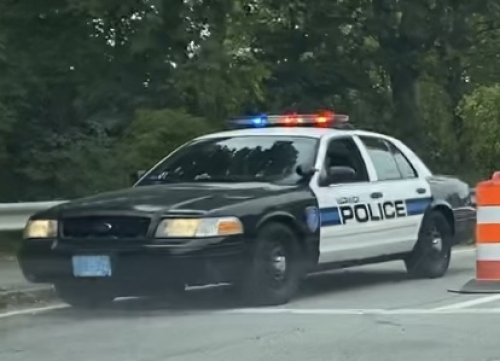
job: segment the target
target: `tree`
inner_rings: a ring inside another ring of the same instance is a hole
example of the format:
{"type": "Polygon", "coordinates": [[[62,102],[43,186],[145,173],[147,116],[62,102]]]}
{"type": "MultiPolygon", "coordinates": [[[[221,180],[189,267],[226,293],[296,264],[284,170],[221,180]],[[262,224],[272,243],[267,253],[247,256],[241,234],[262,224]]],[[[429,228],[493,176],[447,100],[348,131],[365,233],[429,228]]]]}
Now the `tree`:
{"type": "Polygon", "coordinates": [[[184,143],[200,135],[214,130],[204,118],[194,117],[182,109],[174,110],[167,109],[159,110],[142,109],[138,111],[130,126],[119,142],[116,149],[117,156],[120,160],[120,167],[123,171],[122,175],[126,175],[136,170],[145,169],[150,168],[171,152],[184,143]]]}
{"type": "Polygon", "coordinates": [[[383,0],[315,1],[293,0],[286,2],[275,0],[52,0],[43,2],[20,0],[0,2],[0,165],[4,171],[0,196],[3,200],[40,199],[75,196],[128,184],[127,172],[138,167],[148,167],[176,145],[201,131],[221,129],[227,116],[258,112],[282,113],[288,111],[312,112],[326,108],[348,113],[357,126],[388,133],[401,138],[439,169],[453,171],[471,161],[467,151],[480,136],[465,125],[465,104],[488,93],[484,90],[470,98],[475,88],[493,89],[499,81],[497,58],[500,6],[494,0],[383,0]]]}
{"type": "Polygon", "coordinates": [[[500,86],[499,84],[489,87],[483,86],[476,89],[469,95],[464,98],[460,105],[459,111],[460,116],[464,119],[466,132],[470,146],[468,149],[471,158],[478,173],[482,177],[489,177],[493,171],[499,170],[500,148],[500,86]]]}

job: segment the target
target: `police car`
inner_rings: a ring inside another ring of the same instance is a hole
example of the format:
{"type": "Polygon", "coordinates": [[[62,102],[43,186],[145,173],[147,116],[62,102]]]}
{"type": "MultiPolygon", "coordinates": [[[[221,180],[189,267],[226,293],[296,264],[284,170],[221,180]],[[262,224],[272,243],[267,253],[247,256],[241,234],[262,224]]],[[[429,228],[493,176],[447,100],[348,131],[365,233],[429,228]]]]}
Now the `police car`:
{"type": "Polygon", "coordinates": [[[258,304],[285,304],[296,292],[302,280],[309,272],[403,259],[409,273],[415,277],[434,278],[444,276],[449,266],[452,246],[472,238],[475,214],[468,185],[456,178],[434,175],[415,153],[400,141],[385,135],[354,129],[343,114],[323,113],[315,115],[290,115],[235,119],[230,122],[232,130],[201,136],[180,147],[149,170],[130,188],[96,195],[67,203],[34,215],[27,224],[23,243],[18,258],[25,277],[31,282],[52,283],[62,299],[74,306],[93,306],[108,302],[120,296],[146,295],[171,290],[181,292],[188,286],[230,282],[248,300],[258,304]]]}

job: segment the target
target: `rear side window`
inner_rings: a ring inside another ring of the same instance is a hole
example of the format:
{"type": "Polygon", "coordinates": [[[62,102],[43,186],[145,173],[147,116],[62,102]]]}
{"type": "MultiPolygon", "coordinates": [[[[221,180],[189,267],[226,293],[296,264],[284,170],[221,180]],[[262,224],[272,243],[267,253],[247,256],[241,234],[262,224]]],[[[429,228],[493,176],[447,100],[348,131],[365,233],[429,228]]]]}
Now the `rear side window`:
{"type": "Polygon", "coordinates": [[[418,176],[416,171],[412,165],[402,152],[391,142],[387,141],[387,143],[393,155],[400,172],[403,179],[408,179],[415,178],[418,176]]]}
{"type": "Polygon", "coordinates": [[[397,164],[396,160],[387,143],[383,139],[372,137],[360,137],[366,148],[369,156],[373,163],[377,174],[378,180],[382,181],[387,180],[395,180],[402,179],[402,175],[397,164]]]}

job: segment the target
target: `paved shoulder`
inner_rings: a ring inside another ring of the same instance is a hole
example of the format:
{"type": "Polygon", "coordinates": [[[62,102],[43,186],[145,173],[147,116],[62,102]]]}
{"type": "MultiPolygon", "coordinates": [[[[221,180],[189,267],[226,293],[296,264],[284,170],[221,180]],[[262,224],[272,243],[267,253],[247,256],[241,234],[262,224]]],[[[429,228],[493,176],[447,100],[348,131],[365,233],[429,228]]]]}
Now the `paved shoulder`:
{"type": "Polygon", "coordinates": [[[255,309],[241,309],[229,299],[230,291],[220,288],[191,291],[184,303],[176,308],[164,303],[153,301],[121,301],[109,309],[85,312],[69,308],[48,311],[34,315],[0,318],[0,338],[4,346],[0,348],[0,359],[8,361],[38,360],[43,361],[65,361],[77,354],[81,360],[131,361],[196,360],[271,360],[275,361],[332,360],[390,361],[397,360],[494,360],[497,351],[489,345],[496,343],[497,316],[500,312],[500,295],[468,296],[449,293],[447,289],[467,281],[474,273],[474,252],[466,251],[455,252],[448,276],[435,280],[410,280],[399,262],[358,268],[310,277],[302,294],[288,305],[255,309]]]}

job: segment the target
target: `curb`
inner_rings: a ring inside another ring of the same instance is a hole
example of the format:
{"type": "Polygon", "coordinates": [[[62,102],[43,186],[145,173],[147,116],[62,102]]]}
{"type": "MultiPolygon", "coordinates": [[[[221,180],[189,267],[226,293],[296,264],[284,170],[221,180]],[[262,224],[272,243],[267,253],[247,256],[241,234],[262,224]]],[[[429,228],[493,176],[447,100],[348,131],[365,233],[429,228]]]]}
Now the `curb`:
{"type": "Polygon", "coordinates": [[[8,308],[27,306],[40,305],[44,305],[49,303],[57,299],[56,294],[52,286],[42,286],[44,287],[31,288],[19,290],[15,290],[0,292],[0,310],[4,310],[8,308]]]}

